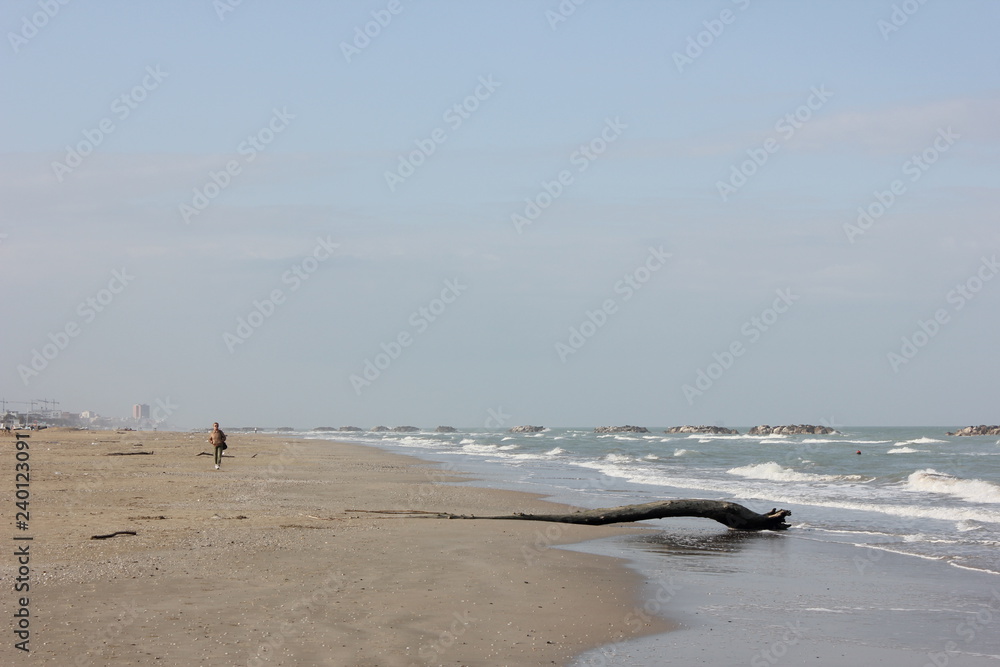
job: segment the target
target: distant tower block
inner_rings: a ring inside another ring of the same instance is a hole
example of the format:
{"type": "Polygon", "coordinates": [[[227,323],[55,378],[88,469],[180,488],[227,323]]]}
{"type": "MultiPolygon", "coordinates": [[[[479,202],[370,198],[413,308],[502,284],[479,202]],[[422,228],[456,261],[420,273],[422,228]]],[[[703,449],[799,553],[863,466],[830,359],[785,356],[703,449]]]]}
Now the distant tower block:
{"type": "Polygon", "coordinates": [[[148,418],[150,415],[150,406],[146,404],[134,404],[132,408],[132,415],[133,419],[138,420],[144,418],[148,418]]]}

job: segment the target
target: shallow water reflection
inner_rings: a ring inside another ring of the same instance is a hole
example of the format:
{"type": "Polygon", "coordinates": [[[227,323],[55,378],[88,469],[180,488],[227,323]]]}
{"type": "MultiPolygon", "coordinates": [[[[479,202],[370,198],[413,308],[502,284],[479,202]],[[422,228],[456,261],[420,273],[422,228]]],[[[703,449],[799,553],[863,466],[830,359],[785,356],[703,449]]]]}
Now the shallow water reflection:
{"type": "Polygon", "coordinates": [[[780,544],[784,537],[782,534],[770,532],[752,532],[725,530],[721,531],[695,530],[671,530],[635,537],[628,540],[628,545],[647,552],[656,553],[675,559],[673,563],[676,567],[693,572],[724,574],[734,573],[744,568],[726,557],[736,554],[750,547],[774,548],[780,544]]]}

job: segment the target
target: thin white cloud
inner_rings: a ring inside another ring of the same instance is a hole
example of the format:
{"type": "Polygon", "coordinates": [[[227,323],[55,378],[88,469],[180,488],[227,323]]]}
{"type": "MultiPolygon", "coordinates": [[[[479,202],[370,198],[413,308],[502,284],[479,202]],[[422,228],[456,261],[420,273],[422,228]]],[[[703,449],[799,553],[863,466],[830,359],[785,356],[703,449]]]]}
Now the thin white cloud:
{"type": "Polygon", "coordinates": [[[966,97],[870,110],[845,110],[826,116],[818,116],[807,123],[786,144],[794,150],[843,152],[854,151],[875,155],[905,154],[921,150],[932,143],[939,130],[950,128],[964,138],[980,143],[1000,141],[1000,129],[995,121],[1000,113],[1000,97],[994,95],[980,98],[966,97]]]}

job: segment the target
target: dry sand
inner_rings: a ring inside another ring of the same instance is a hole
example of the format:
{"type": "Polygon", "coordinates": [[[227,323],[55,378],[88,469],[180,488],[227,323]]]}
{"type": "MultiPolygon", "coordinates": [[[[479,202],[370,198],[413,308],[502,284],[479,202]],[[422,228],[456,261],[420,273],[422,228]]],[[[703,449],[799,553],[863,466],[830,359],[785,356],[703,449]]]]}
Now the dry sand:
{"type": "MultiPolygon", "coordinates": [[[[5,631],[0,663],[52,665],[559,665],[588,649],[614,641],[669,630],[667,622],[643,615],[638,605],[639,577],[615,559],[548,548],[554,545],[625,533],[635,528],[575,526],[513,521],[476,521],[404,518],[345,510],[418,509],[481,515],[560,510],[528,494],[442,484],[450,475],[418,460],[357,445],[234,433],[221,471],[214,471],[205,434],[49,429],[30,433],[30,530],[15,530],[13,472],[6,474],[0,491],[9,545],[15,536],[30,535],[30,593],[3,592],[4,617],[11,619],[21,595],[30,598],[30,655],[16,649],[13,631],[5,631]],[[132,530],[138,534],[93,541],[90,536],[132,530]]],[[[13,581],[19,563],[10,548],[0,562],[3,581],[13,581]]],[[[13,438],[0,439],[6,471],[15,465],[13,438]]]]}

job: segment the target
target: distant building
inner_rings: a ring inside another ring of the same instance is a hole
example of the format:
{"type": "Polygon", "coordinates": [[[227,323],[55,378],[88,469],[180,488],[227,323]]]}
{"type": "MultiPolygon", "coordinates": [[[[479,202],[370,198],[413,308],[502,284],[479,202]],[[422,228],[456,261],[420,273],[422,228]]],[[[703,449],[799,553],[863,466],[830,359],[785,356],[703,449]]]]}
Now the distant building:
{"type": "Polygon", "coordinates": [[[132,408],[132,415],[133,419],[138,420],[145,418],[149,418],[150,414],[150,406],[146,404],[135,404],[132,408]]]}

